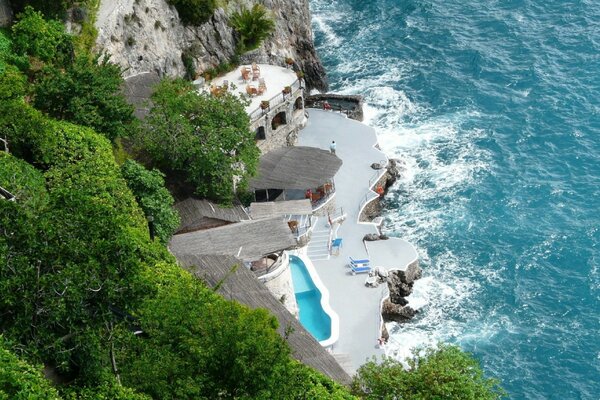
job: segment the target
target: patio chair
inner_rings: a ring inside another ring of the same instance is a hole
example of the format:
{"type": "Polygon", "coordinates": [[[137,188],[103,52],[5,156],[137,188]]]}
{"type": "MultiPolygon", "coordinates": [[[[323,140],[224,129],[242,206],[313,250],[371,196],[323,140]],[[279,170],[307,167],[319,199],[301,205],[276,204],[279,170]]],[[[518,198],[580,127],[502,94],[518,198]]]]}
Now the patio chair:
{"type": "Polygon", "coordinates": [[[249,67],[242,67],[241,70],[242,79],[245,83],[246,82],[250,80],[251,70],[249,67]]]}
{"type": "Polygon", "coordinates": [[[250,96],[254,96],[258,94],[258,91],[256,87],[249,85],[247,85],[246,88],[246,93],[250,96]]]}
{"type": "Polygon", "coordinates": [[[339,255],[340,249],[342,247],[342,243],[343,239],[341,238],[335,238],[337,239],[333,239],[331,245],[331,253],[333,254],[335,250],[335,254],[338,255],[339,255]]]}
{"type": "Polygon", "coordinates": [[[259,94],[263,94],[267,89],[266,84],[263,77],[259,79],[258,92],[259,94]]]}
{"type": "Polygon", "coordinates": [[[354,275],[358,273],[367,273],[371,271],[370,263],[370,259],[356,259],[356,260],[351,257],[349,257],[350,261],[349,265],[352,271],[353,276],[354,275]]]}

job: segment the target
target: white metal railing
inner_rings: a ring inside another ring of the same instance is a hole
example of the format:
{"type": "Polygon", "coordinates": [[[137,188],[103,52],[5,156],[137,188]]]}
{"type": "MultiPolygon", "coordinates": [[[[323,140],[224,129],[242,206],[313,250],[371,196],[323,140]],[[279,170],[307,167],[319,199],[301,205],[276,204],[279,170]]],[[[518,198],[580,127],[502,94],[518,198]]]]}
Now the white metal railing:
{"type": "MultiPolygon", "coordinates": [[[[286,94],[280,93],[267,100],[269,103],[269,110],[275,108],[284,103],[295,96],[299,90],[303,90],[302,84],[300,79],[297,79],[290,85],[292,89],[290,94],[286,94]]],[[[268,111],[263,109],[259,106],[254,110],[249,113],[251,123],[253,123],[261,117],[265,115],[268,111]]]]}

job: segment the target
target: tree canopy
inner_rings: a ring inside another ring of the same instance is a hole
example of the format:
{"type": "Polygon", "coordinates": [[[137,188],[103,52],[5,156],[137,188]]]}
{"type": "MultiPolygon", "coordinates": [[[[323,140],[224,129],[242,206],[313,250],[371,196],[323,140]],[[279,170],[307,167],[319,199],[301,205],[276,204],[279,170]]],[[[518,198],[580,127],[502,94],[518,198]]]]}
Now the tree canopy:
{"type": "Polygon", "coordinates": [[[10,351],[4,339],[0,335],[0,400],[26,400],[30,399],[41,400],[60,400],[58,393],[43,376],[40,367],[35,367],[18,357],[10,351]]]}
{"type": "Polygon", "coordinates": [[[121,93],[122,75],[122,69],[116,65],[109,62],[109,56],[98,54],[94,56],[84,54],[78,56],[74,62],[65,68],[59,68],[55,66],[48,66],[35,86],[34,93],[34,106],[55,118],[61,119],[92,128],[112,141],[119,137],[127,136],[129,127],[134,122],[133,107],[127,103],[121,93]]]}
{"type": "Polygon", "coordinates": [[[231,203],[235,190],[243,190],[247,185],[248,178],[255,174],[259,156],[259,151],[255,143],[254,135],[249,128],[249,119],[243,105],[237,97],[226,93],[220,96],[212,96],[206,93],[198,93],[189,82],[178,80],[162,80],[152,97],[153,106],[144,122],[138,142],[146,151],[157,166],[163,170],[183,176],[185,180],[193,186],[197,195],[226,203],[231,203]]]}
{"type": "Polygon", "coordinates": [[[470,355],[460,350],[457,346],[441,344],[437,347],[418,352],[414,357],[407,359],[408,369],[399,361],[387,357],[380,364],[374,360],[368,362],[359,368],[352,384],[353,392],[360,397],[366,399],[376,399],[455,400],[493,400],[502,398],[504,393],[495,379],[485,377],[477,361],[470,355]]]}
{"type": "Polygon", "coordinates": [[[46,63],[53,63],[59,65],[65,65],[70,62],[73,56],[73,43],[72,36],[66,33],[64,27],[59,21],[53,20],[46,20],[41,12],[37,11],[30,7],[26,7],[23,13],[17,14],[17,21],[12,27],[12,43],[14,54],[21,56],[28,56],[46,63]]]}
{"type": "Polygon", "coordinates": [[[164,185],[164,174],[156,169],[148,170],[140,164],[132,160],[127,160],[121,167],[121,172],[146,217],[152,217],[152,222],[156,236],[165,244],[168,242],[180,223],[179,215],[172,207],[174,199],[164,185]]]}

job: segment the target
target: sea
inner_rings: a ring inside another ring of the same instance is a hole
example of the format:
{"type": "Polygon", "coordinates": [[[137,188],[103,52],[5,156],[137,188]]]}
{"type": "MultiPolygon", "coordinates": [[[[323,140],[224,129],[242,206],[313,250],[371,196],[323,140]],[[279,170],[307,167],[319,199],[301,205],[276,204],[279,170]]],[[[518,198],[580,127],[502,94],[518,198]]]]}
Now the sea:
{"type": "Polygon", "coordinates": [[[408,300],[420,312],[412,322],[390,326],[389,355],[403,360],[417,348],[441,342],[453,343],[476,356],[488,377],[497,377],[511,399],[600,399],[600,0],[309,0],[317,49],[327,71],[331,92],[364,95],[365,122],[376,129],[381,147],[389,157],[399,159],[403,174],[390,190],[384,203],[385,232],[412,242],[417,247],[424,273],[408,300]]]}

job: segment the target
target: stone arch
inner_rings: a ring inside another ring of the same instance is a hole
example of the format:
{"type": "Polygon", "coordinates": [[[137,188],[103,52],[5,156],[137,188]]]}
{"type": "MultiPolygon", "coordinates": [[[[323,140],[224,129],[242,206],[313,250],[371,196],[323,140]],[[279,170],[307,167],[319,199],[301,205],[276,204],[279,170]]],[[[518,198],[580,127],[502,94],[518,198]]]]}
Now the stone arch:
{"type": "Polygon", "coordinates": [[[285,110],[278,113],[273,117],[271,122],[271,126],[273,130],[276,130],[279,126],[288,124],[287,123],[287,115],[285,110]]]}
{"type": "Polygon", "coordinates": [[[300,110],[304,108],[304,105],[303,98],[304,97],[300,96],[295,100],[294,105],[294,110],[300,110]]]}
{"type": "Polygon", "coordinates": [[[266,131],[264,126],[259,126],[255,131],[255,139],[258,140],[266,140],[266,131]]]}

